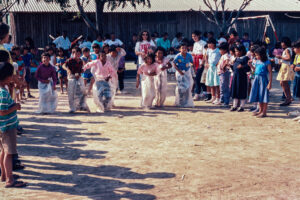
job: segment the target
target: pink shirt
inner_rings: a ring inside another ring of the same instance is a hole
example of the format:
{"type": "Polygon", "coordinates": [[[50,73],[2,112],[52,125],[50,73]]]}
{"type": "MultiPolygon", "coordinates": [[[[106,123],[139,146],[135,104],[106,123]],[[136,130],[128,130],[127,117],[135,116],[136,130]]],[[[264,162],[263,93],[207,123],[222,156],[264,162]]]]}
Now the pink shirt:
{"type": "Polygon", "coordinates": [[[147,75],[147,76],[151,73],[156,72],[157,75],[160,71],[159,64],[157,64],[156,62],[150,65],[145,64],[145,63],[140,66],[138,70],[138,74],[140,74],[147,75]]]}
{"type": "Polygon", "coordinates": [[[109,61],[106,61],[105,65],[103,66],[102,62],[100,60],[96,60],[88,63],[84,66],[84,70],[89,69],[91,69],[91,72],[96,76],[96,80],[104,80],[110,76],[114,78],[116,78],[117,74],[116,70],[115,70],[109,61]]]}
{"type": "Polygon", "coordinates": [[[230,59],[229,54],[225,54],[223,55],[222,55],[220,59],[218,64],[217,71],[218,74],[222,74],[227,71],[225,67],[225,71],[224,68],[227,60],[228,62],[230,59]]]}

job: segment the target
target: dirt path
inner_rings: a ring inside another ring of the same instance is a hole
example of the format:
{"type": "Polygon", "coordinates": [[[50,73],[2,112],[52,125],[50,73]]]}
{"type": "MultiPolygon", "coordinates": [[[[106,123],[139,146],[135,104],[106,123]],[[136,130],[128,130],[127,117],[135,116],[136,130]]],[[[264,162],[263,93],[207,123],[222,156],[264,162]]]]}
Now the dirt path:
{"type": "MultiPolygon", "coordinates": [[[[272,102],[278,102],[270,106],[270,117],[265,119],[253,118],[249,112],[241,113],[231,113],[227,110],[198,101],[194,109],[181,109],[172,107],[174,100],[174,83],[170,84],[170,97],[168,97],[165,109],[159,110],[144,111],[138,108],[140,101],[139,95],[134,88],[134,80],[126,80],[126,87],[129,94],[117,97],[116,105],[120,107],[107,114],[90,114],[80,113],[72,115],[68,114],[68,104],[66,95],[60,96],[58,112],[54,115],[37,115],[33,113],[37,108],[37,99],[27,101],[19,115],[22,125],[27,133],[18,138],[18,150],[26,169],[17,173],[30,185],[25,189],[4,189],[2,184],[0,188],[1,199],[98,199],[109,200],[126,199],[137,200],[160,199],[171,200],[226,199],[300,199],[300,124],[294,122],[286,114],[300,104],[295,102],[292,107],[283,109],[278,106],[281,91],[275,81],[276,86],[272,91],[272,102]]],[[[89,100],[92,111],[96,110],[91,99],[89,100]]]]}

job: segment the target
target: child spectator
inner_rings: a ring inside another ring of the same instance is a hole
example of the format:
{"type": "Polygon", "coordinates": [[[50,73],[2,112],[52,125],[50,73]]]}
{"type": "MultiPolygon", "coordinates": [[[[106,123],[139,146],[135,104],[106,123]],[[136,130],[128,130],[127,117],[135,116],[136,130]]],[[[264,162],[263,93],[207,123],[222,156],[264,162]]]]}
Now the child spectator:
{"type": "Polygon", "coordinates": [[[203,65],[203,60],[206,42],[202,40],[201,39],[201,32],[199,31],[194,31],[192,35],[192,37],[195,43],[194,44],[192,54],[194,60],[193,64],[194,70],[196,74],[195,79],[195,83],[196,89],[195,93],[194,100],[199,100],[201,96],[201,92],[205,92],[206,91],[206,87],[205,84],[201,83],[201,79],[204,68],[203,65]]]}
{"type": "Polygon", "coordinates": [[[283,89],[286,99],[284,103],[280,104],[280,106],[288,106],[291,104],[292,100],[292,99],[289,82],[294,80],[294,73],[290,66],[292,60],[292,56],[291,41],[288,37],[284,37],[282,40],[281,45],[284,50],[281,57],[280,55],[276,56],[277,58],[283,60],[280,62],[282,62],[280,70],[277,77],[277,80],[280,81],[280,84],[283,89]]]}
{"type": "Polygon", "coordinates": [[[103,112],[111,110],[112,106],[112,93],[111,86],[112,84],[111,79],[117,79],[116,74],[116,72],[114,68],[111,64],[106,58],[107,56],[105,52],[101,51],[99,55],[99,59],[96,60],[88,63],[85,65],[84,70],[90,69],[93,73],[95,78],[95,81],[93,89],[93,93],[94,101],[98,108],[97,112],[103,112]]]}
{"type": "Polygon", "coordinates": [[[142,98],[141,105],[144,109],[148,110],[148,109],[152,108],[154,99],[155,97],[155,93],[154,76],[155,76],[159,73],[159,69],[158,65],[155,61],[155,55],[153,54],[147,54],[145,58],[145,63],[140,66],[138,70],[137,75],[136,88],[139,88],[140,82],[141,84],[142,98]]]}
{"type": "MultiPolygon", "coordinates": [[[[86,88],[87,86],[87,84],[90,83],[88,90],[88,95],[91,95],[92,87],[93,89],[94,79],[93,74],[92,74],[90,69],[85,70],[82,74],[82,78],[84,79],[84,84],[86,88]]],[[[83,65],[86,65],[87,63],[92,61],[91,58],[90,52],[89,48],[84,48],[82,49],[82,53],[81,60],[83,61],[83,65]]]]}
{"type": "Polygon", "coordinates": [[[217,68],[217,72],[219,76],[220,82],[220,94],[221,104],[222,102],[224,107],[229,107],[230,95],[230,87],[229,89],[230,81],[230,70],[229,72],[230,64],[230,56],[228,52],[229,50],[229,46],[227,42],[224,42],[220,44],[219,48],[221,56],[217,68]]]}
{"type": "Polygon", "coordinates": [[[23,49],[23,53],[22,57],[25,67],[25,79],[27,91],[28,94],[27,95],[28,98],[33,98],[35,97],[31,95],[30,90],[31,75],[31,71],[30,66],[31,68],[32,58],[33,58],[30,52],[30,51],[29,47],[24,47],[23,49]]]}
{"type": "Polygon", "coordinates": [[[13,155],[17,153],[17,149],[16,148],[17,144],[16,139],[17,127],[19,122],[17,116],[17,110],[21,110],[21,105],[14,102],[6,88],[6,84],[7,86],[12,81],[13,71],[14,71],[13,66],[9,63],[0,62],[0,122],[1,120],[0,127],[0,145],[1,153],[0,157],[1,177],[1,181],[6,183],[5,188],[11,188],[16,187],[14,188],[26,187],[26,183],[20,181],[16,181],[13,177],[13,172],[12,174],[13,167],[12,163],[13,155]]]}
{"type": "Polygon", "coordinates": [[[207,55],[207,64],[206,66],[208,69],[206,77],[206,82],[207,90],[210,90],[212,95],[212,99],[206,102],[211,103],[219,105],[221,104],[220,97],[220,90],[219,86],[220,84],[219,77],[217,73],[217,65],[220,59],[221,55],[218,48],[216,46],[217,43],[215,39],[213,38],[212,38],[207,41],[208,46],[207,55]]]}
{"type": "Polygon", "coordinates": [[[72,51],[72,57],[66,61],[66,62],[63,66],[63,68],[67,71],[68,75],[68,93],[69,105],[70,109],[69,113],[73,113],[78,110],[90,112],[88,107],[86,103],[86,93],[84,85],[84,82],[81,76],[81,74],[83,71],[83,61],[80,59],[81,55],[81,49],[79,48],[73,48],[72,51]]]}
{"type": "Polygon", "coordinates": [[[95,43],[92,45],[92,48],[93,50],[90,54],[90,58],[92,61],[98,59],[99,51],[100,53],[100,48],[99,44],[95,43]]]}
{"type": "MultiPolygon", "coordinates": [[[[97,37],[97,39],[93,41],[92,46],[93,47],[94,44],[98,44],[99,45],[99,49],[102,48],[104,43],[103,44],[103,39],[101,34],[100,33],[97,37]]],[[[94,49],[92,47],[91,51],[92,52],[94,52],[94,49]]]]}
{"type": "Polygon", "coordinates": [[[55,67],[50,64],[50,57],[51,57],[49,53],[43,53],[41,57],[42,57],[42,63],[38,68],[35,74],[35,78],[38,80],[39,98],[39,110],[36,112],[43,114],[54,113],[56,109],[57,105],[57,93],[55,92],[56,88],[57,79],[55,67]]]}
{"type": "MultiPolygon", "coordinates": [[[[295,73],[294,86],[294,95],[295,97],[300,99],[300,40],[293,44],[295,55],[296,53],[295,59],[292,66],[291,67],[295,73]]],[[[299,122],[300,124],[300,110],[296,110],[295,112],[289,113],[295,116],[297,116],[294,120],[299,122]]]]}
{"type": "Polygon", "coordinates": [[[58,57],[57,55],[56,60],[57,72],[60,84],[61,94],[65,93],[64,92],[63,87],[63,83],[65,83],[66,87],[66,91],[68,87],[67,72],[67,71],[63,69],[63,66],[67,59],[65,55],[64,57],[64,50],[61,48],[59,48],[58,51],[58,57]]]}
{"type": "Polygon", "coordinates": [[[249,38],[249,34],[248,33],[244,33],[243,36],[242,41],[241,39],[241,44],[245,46],[244,47],[246,48],[246,51],[250,50],[251,42],[251,40],[249,38]]]}
{"type": "Polygon", "coordinates": [[[194,103],[193,101],[192,94],[193,80],[191,70],[191,65],[193,64],[193,60],[192,55],[188,53],[188,48],[186,43],[182,43],[180,49],[180,53],[176,56],[174,61],[176,72],[177,87],[176,88],[176,96],[175,105],[182,107],[194,107],[194,103]]]}
{"type": "MultiPolygon", "coordinates": [[[[124,49],[120,47],[117,47],[113,45],[111,46],[110,47],[110,52],[107,56],[107,61],[111,63],[111,64],[114,68],[117,73],[119,68],[119,63],[122,57],[126,56],[126,53],[124,49]]],[[[112,90],[113,100],[115,95],[115,94],[118,88],[118,80],[116,79],[117,80],[112,79],[113,83],[112,87],[113,91],[112,90]]],[[[121,76],[117,76],[122,78],[122,74],[121,76]]],[[[121,80],[122,82],[125,80],[121,80]]],[[[121,71],[120,72],[121,74],[121,71]]]]}
{"type": "Polygon", "coordinates": [[[272,84],[272,70],[271,63],[268,59],[265,48],[261,47],[255,50],[256,61],[255,64],[255,77],[253,82],[253,86],[250,93],[249,102],[253,103],[254,102],[258,102],[259,104],[259,110],[258,112],[254,112],[253,115],[262,118],[267,116],[267,108],[269,101],[269,91],[271,90],[272,84]],[[268,74],[269,76],[269,81],[268,78],[268,74]]]}
{"type": "Polygon", "coordinates": [[[281,46],[281,42],[276,42],[275,47],[273,51],[274,60],[275,66],[275,70],[278,71],[279,71],[280,67],[280,60],[281,59],[277,58],[283,54],[283,50],[281,46]]]}
{"type": "Polygon", "coordinates": [[[20,77],[20,79],[19,79],[22,84],[20,86],[20,99],[21,101],[24,100],[24,88],[26,85],[25,78],[26,74],[24,61],[23,60],[21,56],[20,47],[16,46],[13,46],[12,49],[12,53],[13,51],[16,55],[16,60],[15,60],[18,65],[18,70],[17,72],[20,77]]]}
{"type": "Polygon", "coordinates": [[[172,66],[170,62],[168,61],[171,61],[164,56],[166,56],[166,52],[164,48],[160,47],[158,47],[155,54],[156,56],[156,62],[159,66],[159,70],[158,74],[154,77],[154,81],[156,93],[154,104],[157,107],[163,107],[167,96],[167,88],[168,84],[167,79],[167,69],[171,68],[172,66]]]}
{"type": "Polygon", "coordinates": [[[171,47],[169,50],[167,57],[167,59],[171,61],[172,66],[173,67],[168,69],[168,73],[173,74],[175,74],[176,70],[174,66],[174,62],[173,62],[176,56],[176,52],[175,48],[171,47]]]}
{"type": "Polygon", "coordinates": [[[247,74],[250,70],[250,68],[248,65],[249,58],[246,55],[246,50],[244,46],[240,45],[235,47],[235,52],[236,58],[233,65],[233,75],[231,91],[231,95],[233,99],[233,106],[230,111],[234,111],[243,112],[247,96],[247,87],[248,83],[247,74]],[[240,99],[240,106],[238,109],[238,103],[240,99]]]}

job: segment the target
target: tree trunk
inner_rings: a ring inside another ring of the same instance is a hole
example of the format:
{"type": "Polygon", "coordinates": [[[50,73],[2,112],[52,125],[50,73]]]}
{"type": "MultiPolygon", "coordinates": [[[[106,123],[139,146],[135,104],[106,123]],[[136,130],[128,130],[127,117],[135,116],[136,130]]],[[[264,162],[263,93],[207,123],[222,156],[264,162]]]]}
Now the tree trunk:
{"type": "Polygon", "coordinates": [[[98,32],[98,34],[104,35],[103,34],[103,30],[104,32],[103,27],[104,26],[103,19],[104,7],[105,3],[101,0],[95,0],[96,8],[96,28],[98,32]]]}

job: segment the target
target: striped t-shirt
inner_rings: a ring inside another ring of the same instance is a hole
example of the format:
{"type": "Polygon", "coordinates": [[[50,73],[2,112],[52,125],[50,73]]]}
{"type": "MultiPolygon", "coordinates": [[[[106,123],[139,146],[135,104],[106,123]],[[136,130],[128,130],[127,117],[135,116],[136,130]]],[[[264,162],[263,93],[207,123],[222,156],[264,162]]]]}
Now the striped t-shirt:
{"type": "MultiPolygon", "coordinates": [[[[0,132],[5,132],[8,130],[15,128],[17,128],[19,122],[17,116],[17,112],[16,111],[4,116],[0,116],[0,132]]],[[[3,111],[7,110],[15,104],[9,93],[6,88],[0,87],[0,110],[3,111]]]]}

